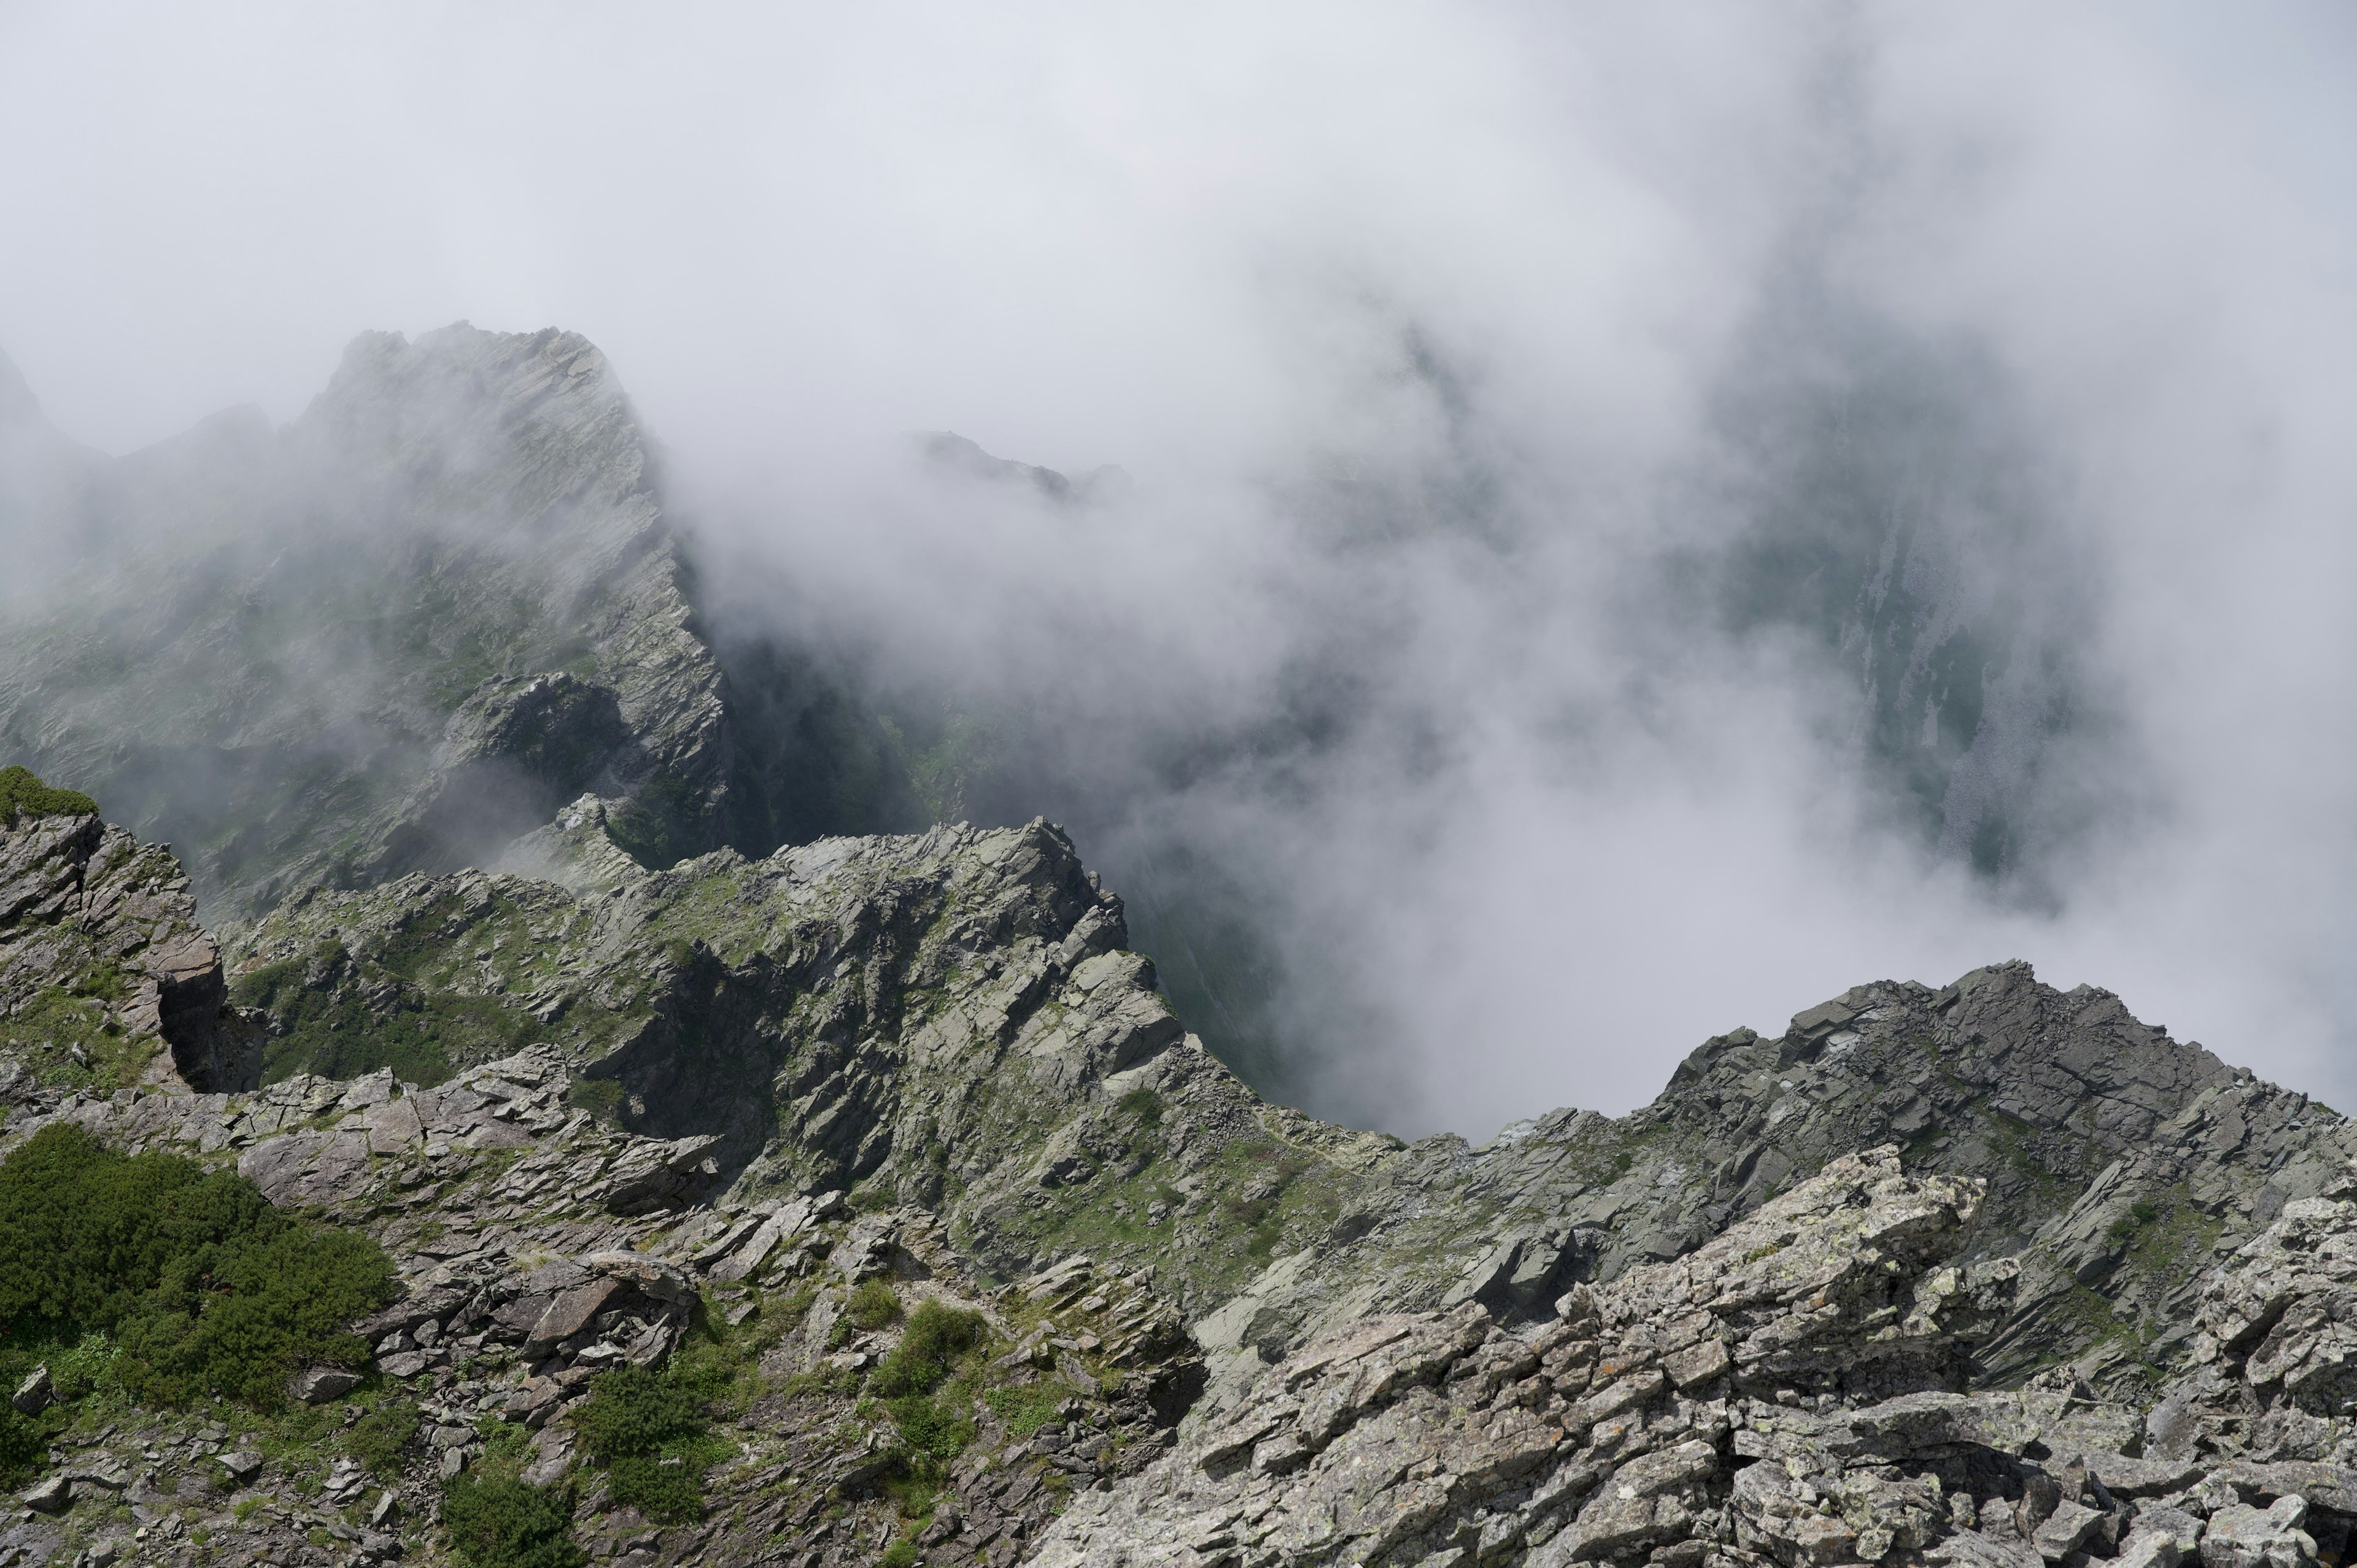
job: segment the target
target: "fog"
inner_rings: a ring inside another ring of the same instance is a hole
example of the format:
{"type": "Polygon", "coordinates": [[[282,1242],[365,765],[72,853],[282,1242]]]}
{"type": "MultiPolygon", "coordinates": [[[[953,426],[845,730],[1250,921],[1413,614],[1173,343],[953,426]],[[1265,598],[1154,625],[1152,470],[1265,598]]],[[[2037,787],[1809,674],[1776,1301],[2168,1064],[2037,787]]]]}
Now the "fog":
{"type": "Polygon", "coordinates": [[[2357,18],[2322,2],[2234,16],[2188,6],[1299,6],[898,8],[244,7],[231,19],[157,7],[0,4],[0,347],[72,439],[120,453],[242,402],[292,418],[361,328],[569,327],[603,347],[662,448],[673,514],[695,538],[719,625],[838,648],[882,691],[922,693],[995,736],[993,799],[1050,806],[1134,909],[1141,944],[1242,1007],[1272,1091],[1360,1124],[1474,1134],[1561,1102],[1624,1110],[1706,1035],[1783,1018],[1853,984],[2026,957],[2050,984],[2094,983],[2229,1059],[2345,1105],[2356,1079],[2357,647],[2344,607],[2357,542],[2357,18]],[[910,433],[945,430],[1071,475],[1119,466],[1077,502],[927,464],[910,433]]]}

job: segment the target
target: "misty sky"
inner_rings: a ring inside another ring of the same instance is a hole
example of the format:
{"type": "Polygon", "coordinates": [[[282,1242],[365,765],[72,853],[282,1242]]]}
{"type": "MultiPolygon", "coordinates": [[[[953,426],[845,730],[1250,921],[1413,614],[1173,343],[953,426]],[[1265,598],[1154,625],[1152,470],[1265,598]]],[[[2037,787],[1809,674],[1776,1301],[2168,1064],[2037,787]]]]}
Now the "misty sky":
{"type": "Polygon", "coordinates": [[[778,573],[775,602],[735,606],[882,650],[896,673],[1037,715],[1052,760],[1102,804],[1086,851],[1117,872],[1187,844],[1230,868],[1267,918],[1311,1108],[1404,1131],[1488,1131],[1559,1102],[1626,1109],[1705,1035],[1784,1017],[1853,983],[2027,957],[2050,983],[2105,985],[2145,1018],[2345,1107],[2357,1101],[2357,12],[2343,5],[1875,7],[1827,5],[1049,7],[240,6],[233,12],[0,0],[0,342],[67,434],[119,453],[241,402],[291,419],[361,328],[570,327],[603,346],[668,456],[670,493],[714,553],[778,573]],[[1727,631],[1677,597],[1678,563],[1723,559],[1778,474],[1779,414],[1874,354],[1970,393],[1935,416],[2020,510],[2004,538],[1956,525],[1949,587],[2067,648],[2095,740],[2056,752],[2048,782],[2076,805],[2031,878],[1992,882],[1896,822],[1859,757],[1840,673],[1796,637],[1727,631]],[[906,433],[944,428],[1023,461],[1128,473],[1120,499],[1078,513],[912,472],[906,433]],[[1152,761],[1178,737],[1256,735],[1304,707],[1349,715],[1340,739],[1307,754],[1243,747],[1178,785],[1152,761]]]}

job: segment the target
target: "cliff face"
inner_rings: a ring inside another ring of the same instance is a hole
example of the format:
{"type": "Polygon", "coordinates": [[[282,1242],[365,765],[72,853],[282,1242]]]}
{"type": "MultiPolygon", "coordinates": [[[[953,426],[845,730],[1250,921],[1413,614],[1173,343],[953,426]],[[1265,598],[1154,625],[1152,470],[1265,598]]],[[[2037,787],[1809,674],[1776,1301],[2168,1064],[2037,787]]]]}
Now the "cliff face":
{"type": "Polygon", "coordinates": [[[2083,828],[2092,808],[2079,757],[2118,739],[2106,729],[2108,693],[2089,656],[2089,630],[2104,611],[2083,542],[2072,542],[2038,427],[2006,371],[1986,354],[1857,307],[1799,257],[1764,301],[1714,403],[1727,458],[1721,482],[1703,505],[1723,508],[1729,530],[1722,545],[1684,563],[1727,628],[1815,647],[1848,690],[1837,738],[1884,789],[1893,814],[1943,856],[2034,892],[2047,854],[2083,828]]]}
{"type": "Polygon", "coordinates": [[[138,843],[129,832],[76,811],[0,823],[0,1079],[19,1091],[41,1083],[90,1089],[168,1082],[216,1092],[256,1087],[261,1077],[263,1036],[258,1018],[229,1006],[221,954],[212,938],[197,923],[188,879],[168,850],[138,843]]]}

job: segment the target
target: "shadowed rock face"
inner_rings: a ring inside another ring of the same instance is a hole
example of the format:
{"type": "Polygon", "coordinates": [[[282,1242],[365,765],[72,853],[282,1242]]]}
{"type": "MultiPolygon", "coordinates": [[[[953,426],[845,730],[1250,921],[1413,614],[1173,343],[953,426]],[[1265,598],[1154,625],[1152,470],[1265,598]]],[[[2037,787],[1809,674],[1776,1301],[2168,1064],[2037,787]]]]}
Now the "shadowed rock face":
{"type": "Polygon", "coordinates": [[[203,1092],[253,1088],[263,1068],[260,1020],[229,1006],[221,956],[212,938],[197,923],[188,879],[167,849],[139,845],[131,834],[89,815],[59,815],[0,825],[0,1071],[27,1090],[37,1083],[87,1085],[176,1080],[203,1092]]]}

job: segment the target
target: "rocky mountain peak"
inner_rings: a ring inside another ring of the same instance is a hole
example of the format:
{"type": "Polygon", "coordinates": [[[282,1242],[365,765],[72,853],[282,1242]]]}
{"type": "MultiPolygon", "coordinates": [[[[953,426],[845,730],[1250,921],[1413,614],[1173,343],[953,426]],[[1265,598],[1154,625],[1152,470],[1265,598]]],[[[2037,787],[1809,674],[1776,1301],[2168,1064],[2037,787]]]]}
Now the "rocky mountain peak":
{"type": "Polygon", "coordinates": [[[141,843],[69,800],[56,810],[0,811],[0,1077],[14,1098],[36,1097],[44,1090],[168,1084],[211,1092],[257,1084],[263,1064],[260,1020],[230,1007],[220,950],[196,918],[188,880],[167,847],[141,843]]]}
{"type": "Polygon", "coordinates": [[[234,421],[103,468],[97,535],[121,542],[31,613],[0,627],[0,733],[11,748],[183,845],[201,895],[230,913],[257,914],[290,889],[484,863],[587,789],[611,802],[635,853],[664,862],[723,841],[730,818],[729,745],[720,667],[692,629],[680,559],[650,478],[646,439],[602,354],[576,334],[489,334],[460,324],[416,338],[372,333],[354,342],[328,389],[279,436],[255,444],[234,421]]]}

